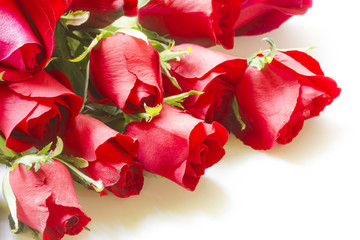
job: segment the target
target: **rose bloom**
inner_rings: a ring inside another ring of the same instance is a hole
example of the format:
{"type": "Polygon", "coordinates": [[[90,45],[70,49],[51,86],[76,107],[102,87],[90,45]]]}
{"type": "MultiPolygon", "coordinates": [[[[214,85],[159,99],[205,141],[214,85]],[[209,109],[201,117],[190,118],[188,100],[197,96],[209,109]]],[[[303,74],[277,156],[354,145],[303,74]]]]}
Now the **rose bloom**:
{"type": "Polygon", "coordinates": [[[186,42],[191,42],[206,46],[211,46],[219,43],[225,48],[233,48],[235,23],[240,13],[241,0],[205,0],[201,1],[185,0],[151,0],[147,5],[139,10],[139,21],[142,26],[163,35],[169,35],[170,38],[174,38],[177,43],[186,42]]]}
{"type": "Polygon", "coordinates": [[[71,0],[54,0],[50,1],[38,0],[1,0],[0,9],[0,72],[6,71],[3,77],[6,80],[23,80],[29,78],[33,74],[42,70],[45,66],[53,52],[54,46],[54,30],[57,21],[69,6],[71,0]]]}
{"type": "Polygon", "coordinates": [[[239,125],[234,121],[232,130],[238,138],[248,145],[255,149],[270,149],[277,143],[285,144],[291,141],[299,132],[303,126],[304,120],[316,116],[340,94],[340,90],[334,80],[325,76],[318,62],[304,52],[296,51],[287,51],[283,52],[277,51],[271,64],[266,63],[264,68],[260,70],[254,67],[248,67],[243,78],[238,85],[236,92],[236,96],[239,106],[239,112],[242,119],[246,125],[245,129],[241,130],[239,125]]]}
{"type": "Polygon", "coordinates": [[[265,33],[277,28],[283,23],[291,17],[295,15],[302,15],[306,13],[308,9],[312,6],[312,0],[244,0],[241,6],[241,13],[236,22],[235,27],[236,29],[235,34],[236,36],[245,35],[255,35],[265,33]]]}
{"type": "MultiPolygon", "coordinates": [[[[143,184],[142,165],[135,159],[138,149],[138,142],[134,139],[128,136],[123,135],[110,128],[100,121],[92,117],[80,114],[76,118],[75,124],[64,138],[64,153],[77,157],[83,158],[89,162],[89,167],[80,169],[92,178],[96,180],[101,179],[105,188],[114,194],[119,197],[127,197],[138,194],[142,188],[143,184]]],[[[106,195],[105,190],[100,195],[106,195]]]]}
{"type": "Polygon", "coordinates": [[[205,170],[219,161],[225,154],[223,147],[228,138],[228,133],[226,129],[216,122],[209,124],[205,123],[174,107],[164,104],[161,113],[149,122],[144,122],[140,123],[136,122],[130,123],[127,127],[125,134],[138,139],[139,145],[138,159],[144,165],[144,170],[163,176],[192,191],[194,190],[205,170]]]}
{"type": "Polygon", "coordinates": [[[158,53],[149,42],[123,33],[118,33],[116,35],[102,39],[90,53],[90,76],[91,82],[94,88],[90,92],[91,100],[100,103],[111,103],[118,107],[126,113],[132,113],[144,110],[144,104],[150,107],[156,106],[162,102],[163,98],[162,80],[160,66],[160,58],[158,53]]]}
{"type": "Polygon", "coordinates": [[[34,229],[38,230],[42,234],[43,240],[54,240],[61,239],[65,234],[72,235],[79,234],[91,219],[84,213],[77,198],[72,177],[65,165],[53,159],[54,164],[42,164],[39,170],[36,173],[33,168],[29,170],[22,164],[18,165],[9,175],[9,179],[12,190],[16,198],[17,212],[17,217],[20,221],[34,229]]]}
{"type": "Polygon", "coordinates": [[[56,135],[60,136],[64,134],[74,121],[75,116],[79,113],[82,105],[82,98],[74,94],[70,83],[65,75],[58,71],[54,71],[48,72],[42,71],[29,80],[13,82],[4,81],[0,83],[0,132],[5,138],[7,147],[17,152],[25,151],[35,145],[41,146],[52,141],[56,135]]]}
{"type": "Polygon", "coordinates": [[[124,15],[129,16],[136,16],[137,12],[137,8],[138,0],[73,0],[69,8],[69,9],[73,11],[81,10],[90,12],[90,16],[88,21],[83,25],[87,27],[99,28],[103,28],[109,25],[119,18],[124,15]]]}
{"type": "MultiPolygon", "coordinates": [[[[191,90],[195,90],[204,93],[200,95],[192,95],[186,98],[182,104],[188,112],[189,112],[195,117],[210,122],[216,121],[221,123],[231,110],[231,106],[234,96],[236,85],[242,77],[247,66],[247,61],[230,55],[215,51],[193,44],[183,44],[174,47],[172,51],[184,50],[188,47],[192,48],[190,54],[186,54],[181,56],[179,61],[174,60],[170,62],[171,68],[170,72],[172,76],[176,78],[183,92],[187,92],[191,90]]],[[[163,76],[164,80],[163,82],[165,94],[169,96],[182,93],[179,89],[175,87],[167,77],[163,76]]]]}

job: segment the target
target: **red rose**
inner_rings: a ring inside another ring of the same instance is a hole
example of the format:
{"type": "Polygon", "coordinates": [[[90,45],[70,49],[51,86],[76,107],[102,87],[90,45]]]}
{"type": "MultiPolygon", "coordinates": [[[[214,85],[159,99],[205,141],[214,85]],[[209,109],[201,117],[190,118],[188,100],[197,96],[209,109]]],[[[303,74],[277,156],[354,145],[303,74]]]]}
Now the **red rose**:
{"type": "Polygon", "coordinates": [[[235,22],[240,14],[241,0],[205,0],[201,1],[185,0],[151,0],[147,5],[139,10],[139,21],[144,27],[157,32],[161,35],[168,35],[173,38],[178,42],[192,42],[206,46],[211,46],[219,43],[226,48],[232,48],[234,39],[235,22]]]}
{"type": "MultiPolygon", "coordinates": [[[[238,58],[222,53],[218,52],[193,44],[183,44],[173,48],[174,52],[191,46],[191,53],[180,56],[180,61],[173,61],[169,62],[171,66],[170,74],[176,78],[184,93],[193,90],[203,92],[203,95],[193,95],[186,98],[182,105],[184,106],[186,110],[196,117],[210,122],[216,121],[221,123],[229,112],[233,100],[236,84],[243,75],[247,65],[246,60],[238,58]]],[[[164,91],[166,95],[172,95],[179,94],[180,90],[175,87],[166,76],[163,76],[164,91]]]]}
{"type": "Polygon", "coordinates": [[[85,26],[90,26],[96,28],[103,28],[109,25],[119,18],[123,15],[132,16],[136,16],[137,12],[137,8],[138,0],[73,0],[71,5],[69,9],[74,11],[81,10],[90,12],[90,16],[88,20],[85,24],[85,26]]]}
{"type": "Polygon", "coordinates": [[[239,112],[242,119],[246,123],[246,127],[242,132],[239,127],[232,129],[238,138],[255,149],[269,149],[277,143],[285,144],[291,141],[299,132],[303,126],[304,120],[316,116],[340,94],[340,90],[334,80],[324,75],[317,61],[305,53],[298,51],[288,51],[284,52],[276,52],[273,60],[270,65],[268,62],[262,70],[258,70],[254,67],[248,67],[243,78],[238,85],[236,92],[236,96],[239,106],[239,112]]]}
{"type": "Polygon", "coordinates": [[[54,0],[50,1],[46,0],[1,0],[0,9],[0,72],[6,71],[3,77],[6,80],[23,80],[30,77],[34,73],[41,71],[45,66],[53,52],[54,46],[54,31],[57,20],[63,14],[70,4],[72,0],[54,0]]]}
{"type": "Polygon", "coordinates": [[[165,177],[190,190],[194,190],[199,181],[200,177],[204,174],[205,169],[210,167],[221,159],[225,153],[223,147],[228,138],[228,132],[218,123],[207,124],[171,106],[164,104],[161,113],[150,122],[132,123],[128,125],[125,134],[138,139],[139,145],[138,159],[143,165],[145,170],[165,177]]]}
{"type": "Polygon", "coordinates": [[[74,94],[70,84],[65,75],[57,71],[50,72],[52,76],[44,71],[42,71],[29,80],[14,82],[0,82],[0,132],[6,139],[6,146],[15,151],[20,152],[28,149],[35,145],[47,144],[52,141],[56,135],[62,135],[72,124],[76,115],[78,114],[82,105],[82,98],[74,94]]]}
{"type": "Polygon", "coordinates": [[[312,0],[244,0],[241,6],[241,13],[236,22],[235,27],[236,28],[235,35],[239,36],[242,35],[255,35],[265,33],[277,28],[284,22],[294,15],[301,15],[306,13],[308,9],[312,6],[312,0]]]}
{"type": "Polygon", "coordinates": [[[162,102],[163,98],[163,94],[159,55],[149,42],[121,33],[115,35],[101,40],[99,44],[90,52],[90,77],[95,90],[100,96],[93,92],[91,100],[102,103],[112,103],[127,113],[132,113],[144,110],[144,104],[151,107],[156,106],[162,102]]]}
{"type": "MultiPolygon", "coordinates": [[[[138,150],[138,142],[132,138],[121,134],[110,128],[100,121],[88,116],[79,114],[73,127],[64,139],[64,153],[85,159],[89,162],[89,166],[82,169],[87,175],[96,180],[101,179],[104,185],[104,187],[119,197],[127,197],[138,194],[142,188],[143,184],[142,165],[138,162],[134,160],[138,150]]],[[[103,190],[102,195],[107,194],[103,190]]]]}
{"type": "Polygon", "coordinates": [[[17,217],[20,221],[34,229],[38,230],[43,236],[43,240],[53,240],[60,239],[66,234],[71,235],[75,235],[81,232],[84,226],[86,226],[91,219],[84,213],[77,198],[72,177],[67,168],[61,163],[53,159],[54,164],[41,164],[40,169],[36,172],[32,169],[28,170],[21,164],[17,166],[14,170],[10,172],[9,177],[10,184],[16,198],[17,210],[17,217]]]}

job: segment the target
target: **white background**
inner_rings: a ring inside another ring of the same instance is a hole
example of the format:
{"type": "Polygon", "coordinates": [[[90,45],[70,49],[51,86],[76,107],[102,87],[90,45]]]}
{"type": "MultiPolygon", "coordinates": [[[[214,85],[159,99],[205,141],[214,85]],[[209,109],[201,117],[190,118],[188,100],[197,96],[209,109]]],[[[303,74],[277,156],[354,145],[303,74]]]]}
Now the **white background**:
{"type": "MultiPolygon", "coordinates": [[[[119,199],[113,196],[100,197],[94,192],[77,187],[79,198],[84,210],[93,219],[88,226],[92,232],[84,231],[79,235],[74,237],[65,236],[65,240],[77,239],[82,240],[102,240],[117,239],[132,240],[155,239],[159,240],[208,239],[277,240],[333,240],[337,239],[356,240],[360,239],[360,108],[360,89],[359,14],[360,4],[355,0],[314,0],[313,8],[304,16],[296,16],[276,30],[263,36],[237,38],[235,46],[229,53],[240,56],[246,57],[267,45],[260,40],[266,36],[276,41],[278,48],[294,48],[314,46],[319,48],[308,52],[320,62],[325,74],[335,79],[342,90],[341,96],[318,117],[307,121],[299,136],[290,144],[276,147],[269,151],[256,151],[244,145],[232,136],[226,146],[227,153],[223,160],[207,171],[194,192],[187,191],[166,179],[149,176],[145,178],[144,187],[140,195],[124,199],[119,199]]],[[[4,205],[4,201],[0,197],[0,240],[14,239],[19,240],[32,239],[30,234],[13,235],[8,228],[7,219],[8,211],[4,205]]]]}

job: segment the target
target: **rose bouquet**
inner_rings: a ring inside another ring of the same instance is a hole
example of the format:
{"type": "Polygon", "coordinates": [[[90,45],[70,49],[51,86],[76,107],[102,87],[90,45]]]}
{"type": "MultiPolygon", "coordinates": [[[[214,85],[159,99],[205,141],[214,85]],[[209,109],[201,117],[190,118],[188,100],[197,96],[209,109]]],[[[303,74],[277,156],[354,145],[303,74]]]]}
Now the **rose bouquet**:
{"type": "Polygon", "coordinates": [[[276,28],[293,15],[304,14],[311,5],[311,1],[206,0],[198,2],[183,0],[149,0],[145,1],[121,0],[58,0],[46,1],[4,0],[0,6],[0,163],[9,168],[3,180],[3,192],[10,210],[10,225],[13,232],[20,232],[25,225],[44,239],[61,239],[65,234],[72,235],[79,234],[91,219],[84,212],[76,196],[74,181],[103,195],[110,193],[123,199],[140,193],[147,173],[160,175],[191,191],[195,190],[206,169],[220,161],[225,154],[224,148],[230,132],[251,148],[266,150],[277,144],[288,144],[300,132],[305,120],[316,116],[341,93],[334,80],[324,74],[318,62],[305,52],[297,50],[278,50],[271,39],[265,39],[270,45],[268,50],[260,51],[246,59],[206,48],[218,44],[228,49],[233,47],[235,36],[260,34],[276,28]]]}

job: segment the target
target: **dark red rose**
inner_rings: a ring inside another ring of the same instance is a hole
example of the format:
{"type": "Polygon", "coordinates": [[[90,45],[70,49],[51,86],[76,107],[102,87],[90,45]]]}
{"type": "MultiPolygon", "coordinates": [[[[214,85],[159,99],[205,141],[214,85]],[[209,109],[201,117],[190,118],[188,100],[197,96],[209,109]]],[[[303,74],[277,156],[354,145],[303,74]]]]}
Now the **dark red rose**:
{"type": "Polygon", "coordinates": [[[74,94],[70,84],[65,75],[57,71],[51,71],[50,74],[42,71],[29,80],[13,82],[0,82],[0,132],[6,139],[6,146],[15,151],[20,152],[24,151],[35,145],[39,145],[46,144],[52,141],[55,136],[64,134],[74,121],[75,116],[79,113],[82,105],[82,98],[74,94]]]}
{"type": "Polygon", "coordinates": [[[151,0],[147,5],[139,10],[139,21],[144,27],[157,32],[161,35],[169,35],[169,37],[174,38],[178,43],[183,42],[191,42],[206,46],[211,46],[219,43],[226,48],[233,48],[235,23],[240,13],[241,0],[205,0],[201,1],[185,0],[151,0]]]}
{"type": "Polygon", "coordinates": [[[11,81],[28,79],[33,74],[42,70],[45,66],[53,52],[54,46],[54,30],[57,21],[66,10],[70,4],[71,0],[6,0],[1,0],[0,9],[0,72],[6,71],[3,78],[11,81]]]}
{"type": "Polygon", "coordinates": [[[139,145],[138,159],[143,165],[145,170],[165,177],[190,190],[194,190],[205,170],[219,161],[225,153],[223,147],[228,138],[228,133],[226,129],[216,122],[209,124],[193,117],[186,113],[171,106],[164,104],[161,113],[150,122],[132,123],[128,125],[125,134],[138,139],[139,145]]]}
{"type": "Polygon", "coordinates": [[[73,11],[81,10],[90,12],[90,16],[88,20],[84,25],[88,27],[103,28],[109,25],[119,18],[124,15],[129,16],[136,16],[137,12],[137,8],[138,0],[72,0],[72,4],[71,4],[69,9],[73,11]]]}
{"type": "Polygon", "coordinates": [[[285,144],[291,141],[299,132],[302,128],[304,120],[316,116],[340,94],[340,90],[334,80],[325,76],[317,61],[305,53],[298,51],[288,51],[284,52],[276,52],[273,60],[270,65],[268,62],[262,70],[258,70],[254,67],[248,67],[243,78],[238,85],[236,92],[236,96],[239,106],[239,112],[242,119],[246,123],[246,127],[242,132],[238,126],[232,129],[238,138],[255,149],[269,149],[277,143],[285,144]]]}
{"type": "Polygon", "coordinates": [[[301,15],[306,13],[308,9],[312,6],[312,0],[244,0],[241,6],[242,10],[240,15],[237,20],[235,26],[236,30],[235,34],[236,36],[245,35],[255,35],[265,33],[277,28],[284,22],[294,15],[301,15]]]}
{"type": "MultiPolygon", "coordinates": [[[[172,76],[176,78],[183,92],[187,92],[193,89],[204,93],[201,95],[193,95],[186,98],[182,105],[184,106],[187,111],[197,118],[210,122],[216,121],[220,123],[222,122],[231,109],[231,105],[233,100],[236,85],[242,77],[247,66],[246,60],[222,53],[218,52],[193,44],[183,44],[174,47],[172,51],[184,50],[188,47],[191,47],[191,53],[180,56],[180,61],[175,60],[170,62],[171,68],[170,72],[172,76]]],[[[164,91],[166,95],[175,95],[181,93],[171,82],[166,76],[163,76],[164,91]]]]}
{"type": "MultiPolygon", "coordinates": [[[[142,165],[135,159],[138,149],[138,142],[134,139],[128,136],[123,135],[110,128],[100,121],[94,118],[81,114],[76,117],[75,124],[68,134],[64,137],[64,153],[86,159],[89,163],[88,167],[82,169],[87,175],[96,180],[101,179],[104,185],[104,187],[119,197],[127,197],[138,194],[142,188],[143,184],[142,165]]],[[[102,195],[107,194],[103,190],[102,195]]]]}
{"type": "Polygon", "coordinates": [[[161,75],[159,54],[152,46],[149,42],[123,33],[119,33],[115,35],[101,40],[99,44],[90,52],[90,78],[95,90],[100,96],[93,92],[91,100],[102,103],[112,103],[128,114],[144,110],[144,104],[150,107],[154,107],[162,103],[163,97],[162,79],[161,75]]]}
{"type": "Polygon", "coordinates": [[[17,210],[17,217],[20,221],[34,229],[38,230],[43,236],[43,240],[54,240],[61,239],[65,234],[72,235],[79,234],[91,219],[84,213],[77,198],[72,177],[65,165],[53,159],[54,164],[42,164],[39,170],[36,173],[33,168],[29,170],[25,168],[22,164],[18,165],[14,170],[10,172],[9,177],[10,184],[16,198],[17,210]]]}

